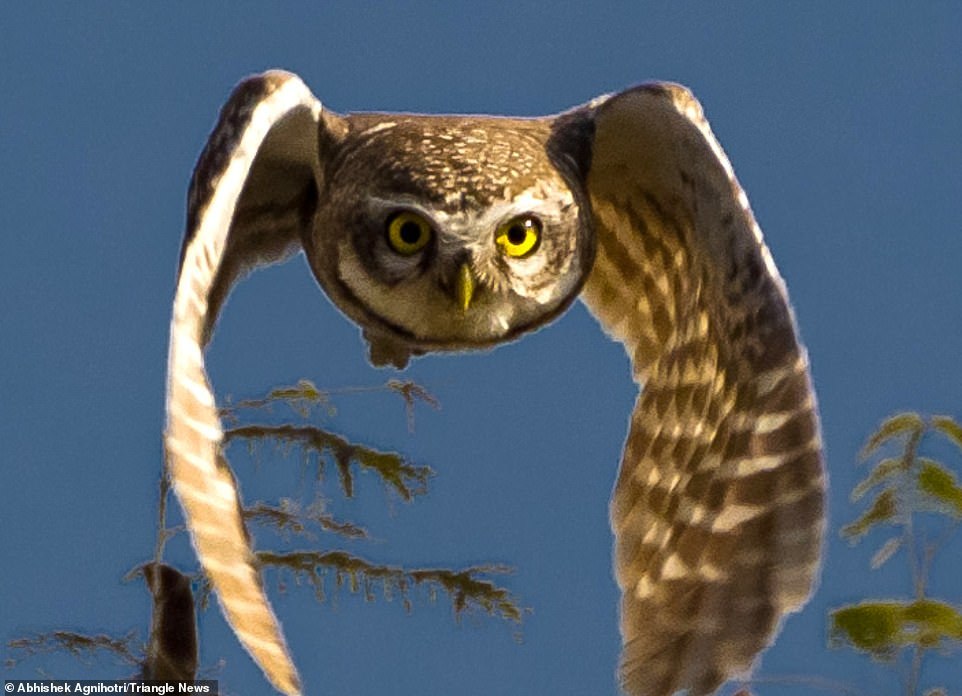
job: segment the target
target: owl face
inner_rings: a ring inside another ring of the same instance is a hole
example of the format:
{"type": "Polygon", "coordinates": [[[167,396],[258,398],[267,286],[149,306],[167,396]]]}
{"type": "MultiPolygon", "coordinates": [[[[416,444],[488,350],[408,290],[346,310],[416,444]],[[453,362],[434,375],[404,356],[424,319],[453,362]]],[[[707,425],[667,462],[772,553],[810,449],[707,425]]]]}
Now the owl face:
{"type": "Polygon", "coordinates": [[[328,123],[328,135],[321,138],[323,169],[311,239],[304,242],[316,277],[343,312],[368,329],[368,338],[404,346],[408,353],[481,347],[499,343],[543,325],[567,307],[580,290],[593,259],[589,215],[574,176],[550,157],[551,122],[539,120],[485,119],[483,127],[469,119],[363,114],[328,123]]]}

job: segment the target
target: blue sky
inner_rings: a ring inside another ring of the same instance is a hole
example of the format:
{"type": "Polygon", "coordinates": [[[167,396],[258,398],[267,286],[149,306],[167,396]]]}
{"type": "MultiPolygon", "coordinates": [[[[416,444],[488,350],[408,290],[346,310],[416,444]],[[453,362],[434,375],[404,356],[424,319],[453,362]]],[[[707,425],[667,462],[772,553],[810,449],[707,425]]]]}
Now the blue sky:
{"type": "MultiPolygon", "coordinates": [[[[168,324],[190,172],[222,102],[240,77],[275,66],[298,72],[329,109],[546,115],[650,78],[684,82],[699,97],[746,190],[791,295],[813,366],[832,481],[830,541],[822,586],[804,613],[791,619],[763,662],[760,674],[813,674],[858,685],[865,694],[897,694],[892,675],[863,658],[825,648],[825,610],[868,594],[890,596],[910,591],[900,560],[873,574],[867,564],[875,543],[850,552],[836,530],[856,514],[846,500],[855,478],[854,456],[868,432],[887,414],[905,407],[962,416],[962,175],[961,9],[957,4],[809,3],[538,4],[229,4],[132,6],[102,3],[0,4],[0,409],[0,523],[0,638],[60,627],[91,631],[145,630],[150,605],[143,586],[119,583],[123,572],[151,555],[154,539],[168,324]]],[[[414,612],[340,592],[333,604],[316,605],[308,589],[290,587],[274,600],[309,694],[615,694],[617,592],[611,576],[607,504],[634,395],[625,357],[578,304],[554,326],[486,354],[420,358],[402,375],[429,387],[444,407],[419,411],[413,435],[396,396],[344,396],[326,426],[360,442],[400,451],[438,471],[427,497],[405,506],[366,478],[353,501],[342,503],[333,478],[324,489],[335,512],[366,525],[378,540],[353,549],[373,560],[411,565],[507,563],[518,571],[502,581],[532,610],[517,641],[514,627],[482,616],[454,622],[448,605],[416,598],[414,612]],[[524,431],[505,428],[523,413],[524,431]]],[[[395,374],[368,367],[358,330],[331,307],[300,258],[256,274],[235,289],[207,358],[218,395],[252,396],[304,377],[326,387],[380,384],[395,374]]],[[[215,609],[201,617],[203,664],[227,661],[218,676],[233,694],[269,693],[215,609]]],[[[277,496],[297,482],[270,459],[239,468],[245,497],[277,496]]],[[[4,676],[97,676],[106,669],[55,658],[28,661],[4,676]]],[[[932,590],[959,601],[957,556],[938,565],[932,590]]],[[[929,664],[931,682],[962,688],[962,665],[936,657],[929,664]]],[[[190,550],[182,540],[171,546],[173,562],[190,568],[190,550]]]]}

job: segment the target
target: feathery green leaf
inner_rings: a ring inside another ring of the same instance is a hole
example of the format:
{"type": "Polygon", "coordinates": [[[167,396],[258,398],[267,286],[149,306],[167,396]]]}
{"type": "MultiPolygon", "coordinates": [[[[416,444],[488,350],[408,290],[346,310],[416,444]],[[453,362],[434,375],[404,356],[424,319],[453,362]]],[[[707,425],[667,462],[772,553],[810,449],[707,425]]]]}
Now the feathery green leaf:
{"type": "Polygon", "coordinates": [[[952,418],[948,416],[933,416],[931,420],[932,426],[948,437],[962,451],[962,426],[952,418]]]}
{"type": "Polygon", "coordinates": [[[888,489],[879,494],[869,509],[856,521],[842,528],[841,532],[842,536],[854,542],[864,535],[875,525],[892,521],[898,512],[897,500],[894,490],[888,489]]]}
{"type": "Polygon", "coordinates": [[[853,490],[850,497],[853,502],[860,500],[867,492],[876,486],[885,482],[892,478],[904,470],[904,463],[902,459],[895,459],[887,458],[880,461],[872,470],[867,477],[857,484],[853,490]]]}
{"type": "MultiPolygon", "coordinates": [[[[11,640],[6,644],[10,650],[22,653],[24,657],[63,651],[88,663],[97,652],[105,652],[112,655],[121,662],[130,665],[139,664],[144,660],[145,649],[134,630],[119,638],[104,634],[92,635],[60,630],[11,640]]],[[[8,660],[8,664],[16,665],[22,658],[8,660]]]]}
{"type": "Polygon", "coordinates": [[[366,599],[373,602],[375,585],[380,585],[383,594],[389,601],[396,593],[402,597],[406,608],[411,609],[410,593],[412,586],[425,586],[432,600],[440,589],[450,597],[456,616],[473,609],[479,609],[490,615],[498,615],[502,618],[520,624],[523,611],[509,591],[484,578],[484,575],[508,573],[512,570],[503,566],[489,565],[475,566],[457,571],[446,569],[418,569],[410,570],[390,565],[378,565],[343,551],[301,551],[285,553],[261,551],[256,553],[259,564],[291,572],[297,580],[305,579],[312,585],[319,600],[325,599],[325,578],[333,572],[335,588],[341,588],[346,583],[352,594],[363,590],[366,599]]]}
{"type": "Polygon", "coordinates": [[[911,602],[889,601],[865,602],[845,607],[831,612],[831,634],[833,641],[845,642],[880,659],[891,659],[899,649],[908,646],[918,646],[926,648],[942,647],[948,648],[950,644],[962,641],[962,615],[957,608],[947,603],[926,599],[911,602]]]}
{"type": "Polygon", "coordinates": [[[308,451],[314,451],[320,456],[329,455],[337,467],[344,492],[347,497],[353,496],[354,479],[351,469],[352,464],[376,473],[384,483],[392,488],[406,501],[425,492],[428,479],[435,474],[430,467],[413,465],[396,453],[383,452],[350,442],[335,434],[313,426],[278,425],[250,425],[230,429],[225,432],[225,444],[237,438],[250,441],[273,440],[283,445],[298,445],[308,451]]]}
{"type": "Polygon", "coordinates": [[[917,412],[904,412],[891,417],[882,423],[865,444],[859,456],[862,460],[866,459],[887,441],[899,435],[913,432],[917,433],[922,431],[924,427],[924,421],[917,412]]]}
{"type": "Polygon", "coordinates": [[[960,487],[954,474],[941,464],[929,459],[924,459],[921,464],[918,476],[918,487],[935,505],[936,510],[954,517],[962,518],[962,487],[960,487]]]}
{"type": "Polygon", "coordinates": [[[859,650],[873,654],[877,659],[891,659],[899,646],[900,617],[902,605],[895,602],[865,602],[844,607],[830,612],[831,623],[830,636],[833,643],[848,643],[859,650]]]}

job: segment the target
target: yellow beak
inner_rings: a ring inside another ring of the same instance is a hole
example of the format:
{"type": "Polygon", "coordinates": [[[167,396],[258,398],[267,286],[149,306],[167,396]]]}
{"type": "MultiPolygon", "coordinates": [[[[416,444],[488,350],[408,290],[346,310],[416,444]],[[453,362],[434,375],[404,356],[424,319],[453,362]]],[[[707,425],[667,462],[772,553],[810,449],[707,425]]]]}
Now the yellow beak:
{"type": "Polygon", "coordinates": [[[475,287],[475,282],[471,271],[467,263],[463,263],[459,268],[457,282],[457,299],[462,312],[467,312],[473,296],[475,287]]]}

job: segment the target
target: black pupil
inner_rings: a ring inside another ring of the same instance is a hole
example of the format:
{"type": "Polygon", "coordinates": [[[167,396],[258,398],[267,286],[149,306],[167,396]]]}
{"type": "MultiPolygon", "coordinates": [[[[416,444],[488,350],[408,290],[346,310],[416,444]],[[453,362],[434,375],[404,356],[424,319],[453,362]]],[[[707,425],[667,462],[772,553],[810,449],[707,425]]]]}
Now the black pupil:
{"type": "Polygon", "coordinates": [[[508,229],[507,236],[510,243],[514,245],[519,245],[523,243],[527,237],[526,228],[520,224],[515,224],[508,229]]]}
{"type": "Polygon", "coordinates": [[[407,244],[416,244],[421,238],[421,227],[417,222],[411,221],[405,221],[400,228],[400,238],[407,244]]]}

